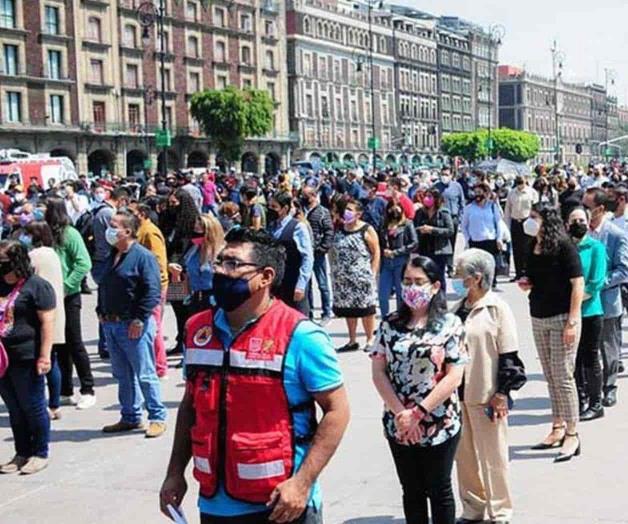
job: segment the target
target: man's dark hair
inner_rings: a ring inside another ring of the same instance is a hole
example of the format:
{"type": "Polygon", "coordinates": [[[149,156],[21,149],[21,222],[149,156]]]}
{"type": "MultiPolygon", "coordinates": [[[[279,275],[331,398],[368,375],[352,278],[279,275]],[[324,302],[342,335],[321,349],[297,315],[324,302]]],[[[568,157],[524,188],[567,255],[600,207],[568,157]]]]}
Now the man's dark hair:
{"type": "Polygon", "coordinates": [[[402,186],[402,181],[401,179],[397,177],[394,177],[389,180],[389,184],[397,190],[401,190],[402,186]]]}
{"type": "Polygon", "coordinates": [[[276,201],[281,207],[290,207],[292,204],[292,196],[289,192],[285,191],[279,191],[274,193],[272,199],[276,201]]]}
{"type": "Polygon", "coordinates": [[[148,205],[145,203],[137,203],[136,208],[137,212],[141,214],[142,216],[146,218],[150,218],[152,212],[152,208],[148,205]]]}
{"type": "Polygon", "coordinates": [[[33,221],[26,225],[24,229],[30,236],[31,234],[33,248],[37,248],[43,246],[50,247],[54,247],[54,240],[52,231],[48,223],[42,220],[43,221],[33,221]]]}
{"type": "Polygon", "coordinates": [[[378,184],[377,180],[369,176],[370,177],[365,177],[363,180],[363,184],[364,188],[369,189],[376,189],[378,184]]]}
{"type": "Polygon", "coordinates": [[[134,215],[127,211],[120,210],[114,215],[121,218],[121,226],[126,229],[130,229],[132,238],[136,238],[139,227],[138,220],[134,215]]]}
{"type": "Polygon", "coordinates": [[[129,196],[129,195],[128,191],[124,188],[120,187],[115,189],[111,192],[110,199],[116,202],[117,202],[121,200],[128,200],[129,196]]]}
{"type": "Polygon", "coordinates": [[[285,248],[267,232],[263,230],[255,230],[251,228],[232,228],[225,237],[226,244],[235,243],[248,243],[252,245],[253,258],[252,262],[262,267],[270,267],[274,269],[275,273],[275,277],[273,283],[273,291],[277,288],[283,279],[285,267],[285,261],[286,257],[285,248]]]}
{"type": "Polygon", "coordinates": [[[596,207],[603,206],[606,210],[609,199],[608,194],[603,189],[599,188],[588,188],[585,194],[593,196],[593,201],[596,207]]]}
{"type": "Polygon", "coordinates": [[[619,184],[615,186],[614,190],[613,190],[616,197],[617,198],[622,198],[627,201],[628,201],[628,187],[627,187],[623,184],[619,184]]]}
{"type": "Polygon", "coordinates": [[[242,194],[249,201],[254,198],[257,197],[258,193],[256,188],[250,187],[245,187],[247,188],[243,188],[242,194]]]}

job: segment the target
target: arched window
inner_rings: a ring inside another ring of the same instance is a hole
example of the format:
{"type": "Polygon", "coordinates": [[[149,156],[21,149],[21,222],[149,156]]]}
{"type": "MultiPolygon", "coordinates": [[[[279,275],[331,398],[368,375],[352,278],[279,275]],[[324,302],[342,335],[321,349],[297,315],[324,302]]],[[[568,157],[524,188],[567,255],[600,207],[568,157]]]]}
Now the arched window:
{"type": "Polygon", "coordinates": [[[309,18],[308,17],[304,17],[303,23],[304,25],[304,32],[305,34],[309,34],[311,31],[311,23],[309,18]]]}

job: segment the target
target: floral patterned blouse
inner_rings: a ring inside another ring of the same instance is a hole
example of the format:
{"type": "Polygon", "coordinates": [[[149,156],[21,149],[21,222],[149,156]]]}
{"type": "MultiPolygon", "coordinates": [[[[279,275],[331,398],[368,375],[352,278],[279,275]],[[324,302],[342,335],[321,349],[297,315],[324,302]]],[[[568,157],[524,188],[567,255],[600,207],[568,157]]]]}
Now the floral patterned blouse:
{"type": "MultiPolygon", "coordinates": [[[[451,313],[446,313],[437,331],[424,329],[412,330],[396,325],[393,314],[381,323],[374,346],[371,351],[371,358],[382,358],[386,360],[386,371],[392,387],[403,404],[410,408],[418,404],[428,396],[446,373],[446,364],[465,365],[469,358],[463,342],[464,337],[463,326],[459,318],[451,313]]],[[[451,396],[420,422],[422,436],[419,442],[419,446],[435,446],[441,444],[458,433],[461,427],[460,403],[456,391],[451,396]]],[[[398,440],[392,412],[386,409],[383,416],[384,430],[387,438],[398,440]]]]}

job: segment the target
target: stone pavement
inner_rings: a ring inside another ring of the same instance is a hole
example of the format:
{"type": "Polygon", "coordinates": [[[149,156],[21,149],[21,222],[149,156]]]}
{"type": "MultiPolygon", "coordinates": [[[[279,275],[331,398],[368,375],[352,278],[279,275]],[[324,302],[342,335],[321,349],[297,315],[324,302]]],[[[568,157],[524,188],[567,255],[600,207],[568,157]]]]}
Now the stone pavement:
{"type": "MultiPolygon", "coordinates": [[[[52,458],[49,468],[36,476],[0,476],[0,524],[118,524],[166,522],[158,512],[158,493],[169,455],[176,408],[183,391],[180,370],[170,369],[170,379],[163,383],[163,395],[169,411],[169,432],[162,438],[148,441],[139,433],[108,437],[101,432],[102,425],[118,420],[116,388],[109,365],[98,358],[96,349],[97,327],[93,311],[95,299],[94,295],[85,298],[83,333],[91,355],[97,384],[97,406],[85,412],[64,407],[62,420],[53,422],[51,450],[52,458]]],[[[628,436],[628,402],[620,383],[619,404],[602,420],[581,425],[582,455],[568,463],[556,465],[551,462],[555,452],[532,452],[527,448],[544,436],[550,425],[547,392],[533,344],[526,299],[514,284],[500,284],[500,293],[512,306],[518,321],[522,357],[528,368],[529,382],[521,392],[511,417],[510,443],[512,487],[515,500],[515,524],[605,524],[628,523],[627,479],[628,455],[625,444],[628,436]]],[[[340,355],[352,408],[352,420],[343,444],[322,478],[325,503],[325,522],[329,524],[403,524],[400,490],[380,424],[381,404],[371,384],[369,359],[362,352],[340,355]]],[[[0,459],[11,458],[13,450],[6,411],[0,402],[0,459]]],[[[196,485],[190,474],[189,491],[184,507],[190,523],[199,522],[195,507],[196,485]]],[[[334,320],[328,327],[335,344],[340,347],[346,340],[344,321],[334,320]]],[[[173,314],[168,307],[166,332],[172,342],[175,333],[173,314]]]]}

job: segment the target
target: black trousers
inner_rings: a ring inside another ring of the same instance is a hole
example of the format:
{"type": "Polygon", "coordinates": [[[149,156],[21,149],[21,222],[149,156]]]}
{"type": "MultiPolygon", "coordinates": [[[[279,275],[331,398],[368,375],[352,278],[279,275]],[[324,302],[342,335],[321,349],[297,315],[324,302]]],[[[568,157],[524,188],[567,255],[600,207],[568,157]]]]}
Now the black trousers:
{"type": "Polygon", "coordinates": [[[73,364],[79,377],[81,394],[94,394],[94,379],[88,354],[82,339],[81,310],[82,305],[80,292],[64,297],[64,304],[66,320],[65,329],[65,344],[55,345],[61,374],[61,396],[69,396],[73,395],[73,364]]]}
{"type": "MultiPolygon", "coordinates": [[[[202,524],[272,524],[268,519],[270,512],[265,512],[233,517],[220,517],[207,515],[201,513],[200,519],[202,524]]],[[[323,524],[322,507],[319,511],[309,506],[301,517],[289,524],[323,524]]]]}
{"type": "Polygon", "coordinates": [[[403,492],[403,505],[406,524],[428,524],[428,499],[430,503],[432,518],[432,524],[455,524],[455,502],[451,482],[451,475],[454,458],[460,437],[459,433],[438,446],[404,446],[389,439],[389,444],[403,492]]]}
{"type": "MultiPolygon", "coordinates": [[[[477,248],[485,251],[494,256],[495,263],[496,268],[498,263],[497,256],[499,252],[497,245],[497,240],[489,240],[477,241],[469,240],[469,248],[477,248]]],[[[495,286],[497,282],[497,271],[495,271],[493,282],[493,286],[495,286]]]]}
{"type": "Polygon", "coordinates": [[[459,229],[459,221],[458,216],[452,216],[452,220],[454,229],[454,233],[451,239],[452,251],[452,255],[446,255],[447,259],[447,271],[454,271],[454,259],[456,247],[456,242],[459,229]]]}
{"type": "Polygon", "coordinates": [[[527,256],[532,244],[533,238],[523,232],[523,220],[511,219],[511,232],[513,256],[515,268],[515,276],[518,279],[524,276],[526,272],[526,264],[527,256]]]}
{"type": "Polygon", "coordinates": [[[189,308],[181,301],[171,301],[170,303],[173,309],[175,316],[177,328],[176,346],[182,350],[184,343],[184,334],[185,324],[189,317],[189,308]]]}
{"type": "Polygon", "coordinates": [[[589,400],[592,405],[600,402],[602,394],[602,369],[600,355],[600,351],[603,322],[603,314],[598,316],[586,317],[582,318],[582,327],[581,336],[577,352],[576,365],[576,381],[579,397],[581,404],[589,400]]]}

